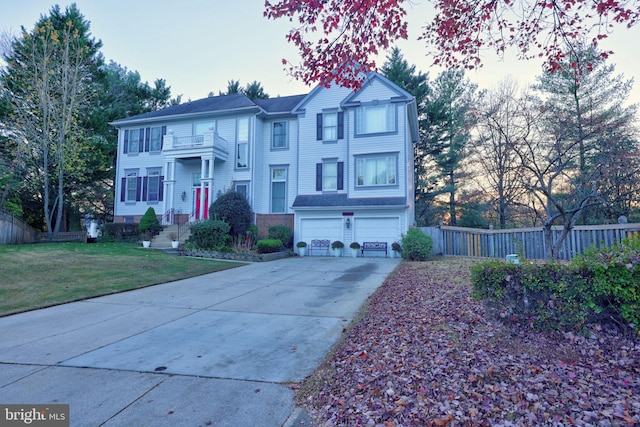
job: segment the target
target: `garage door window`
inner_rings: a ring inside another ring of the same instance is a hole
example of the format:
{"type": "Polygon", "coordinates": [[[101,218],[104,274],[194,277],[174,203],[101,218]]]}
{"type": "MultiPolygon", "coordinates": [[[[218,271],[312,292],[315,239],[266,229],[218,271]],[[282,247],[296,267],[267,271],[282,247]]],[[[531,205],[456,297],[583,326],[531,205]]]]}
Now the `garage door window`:
{"type": "Polygon", "coordinates": [[[356,172],[357,176],[356,183],[357,187],[397,185],[397,155],[382,156],[360,157],[356,159],[356,172]]]}

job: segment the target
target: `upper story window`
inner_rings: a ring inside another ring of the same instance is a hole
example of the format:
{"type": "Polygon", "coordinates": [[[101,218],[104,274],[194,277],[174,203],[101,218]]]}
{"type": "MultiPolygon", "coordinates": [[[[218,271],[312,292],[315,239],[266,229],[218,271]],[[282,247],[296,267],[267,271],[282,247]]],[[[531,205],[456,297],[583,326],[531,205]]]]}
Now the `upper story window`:
{"type": "Polygon", "coordinates": [[[287,135],[287,122],[283,121],[284,122],[274,122],[272,130],[272,148],[285,148],[288,146],[287,135]]]}
{"type": "Polygon", "coordinates": [[[143,152],[160,152],[162,148],[163,137],[166,133],[166,126],[162,126],[160,127],[152,127],[136,129],[129,129],[124,131],[124,136],[123,153],[135,154],[143,152]]]}
{"type": "Polygon", "coordinates": [[[161,151],[162,147],[163,127],[154,127],[150,129],[150,135],[149,152],[156,152],[161,151]]]}
{"type": "Polygon", "coordinates": [[[142,151],[140,146],[143,141],[143,137],[144,129],[132,129],[125,132],[125,145],[127,148],[127,153],[137,153],[142,151]]]}
{"type": "Polygon", "coordinates": [[[355,110],[355,131],[356,135],[362,135],[395,132],[396,130],[396,109],[394,104],[383,104],[381,105],[373,105],[360,107],[355,110]]]}
{"type": "Polygon", "coordinates": [[[317,140],[328,141],[336,141],[344,138],[344,113],[336,111],[334,112],[325,112],[317,114],[317,140]]]}
{"type": "Polygon", "coordinates": [[[249,131],[249,118],[242,118],[238,119],[237,126],[237,136],[236,159],[236,168],[248,168],[248,153],[249,131]]]}
{"type": "Polygon", "coordinates": [[[388,186],[397,184],[397,154],[390,154],[388,155],[382,155],[360,156],[356,157],[356,187],[377,186],[388,186]]]}
{"type": "Polygon", "coordinates": [[[343,190],[344,186],[344,162],[339,162],[333,158],[329,160],[325,160],[321,163],[316,164],[316,191],[330,191],[343,190]]]}
{"type": "Polygon", "coordinates": [[[194,135],[204,135],[205,133],[209,133],[213,131],[214,128],[215,130],[215,121],[207,121],[205,122],[198,122],[194,124],[194,135]]]}

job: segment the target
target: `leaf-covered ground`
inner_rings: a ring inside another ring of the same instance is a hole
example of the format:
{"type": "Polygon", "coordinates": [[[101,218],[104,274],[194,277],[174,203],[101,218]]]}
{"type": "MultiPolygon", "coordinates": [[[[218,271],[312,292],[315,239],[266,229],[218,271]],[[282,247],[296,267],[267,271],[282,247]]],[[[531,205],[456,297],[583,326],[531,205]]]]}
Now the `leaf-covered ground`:
{"type": "Polygon", "coordinates": [[[592,328],[588,334],[569,333],[541,334],[491,319],[480,304],[471,298],[469,269],[474,261],[466,259],[442,258],[434,261],[402,264],[370,299],[367,308],[355,325],[318,370],[301,385],[297,394],[298,404],[306,408],[319,426],[621,426],[640,425],[640,341],[621,335],[613,328],[592,328]]]}

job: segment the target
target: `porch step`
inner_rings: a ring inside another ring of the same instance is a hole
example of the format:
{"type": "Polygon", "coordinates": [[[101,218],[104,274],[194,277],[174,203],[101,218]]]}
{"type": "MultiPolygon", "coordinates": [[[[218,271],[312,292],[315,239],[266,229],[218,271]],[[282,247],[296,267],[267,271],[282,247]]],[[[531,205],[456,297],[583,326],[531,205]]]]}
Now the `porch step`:
{"type": "MultiPolygon", "coordinates": [[[[170,225],[164,227],[162,231],[157,235],[153,237],[151,243],[151,247],[157,249],[172,249],[171,241],[168,237],[170,233],[178,233],[178,225],[170,225]]],[[[183,244],[190,236],[190,230],[188,229],[179,236],[180,244],[183,244]]]]}

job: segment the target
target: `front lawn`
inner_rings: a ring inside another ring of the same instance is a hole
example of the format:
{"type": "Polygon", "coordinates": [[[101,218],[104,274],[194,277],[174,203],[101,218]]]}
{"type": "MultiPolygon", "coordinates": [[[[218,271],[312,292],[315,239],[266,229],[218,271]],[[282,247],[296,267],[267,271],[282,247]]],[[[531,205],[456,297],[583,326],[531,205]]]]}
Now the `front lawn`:
{"type": "Polygon", "coordinates": [[[28,245],[0,245],[0,316],[27,310],[128,290],[205,274],[237,266],[242,264],[169,255],[162,252],[143,248],[138,245],[129,243],[41,243],[28,245]]]}
{"type": "Polygon", "coordinates": [[[477,260],[445,257],[431,261],[402,263],[369,300],[359,319],[314,374],[298,387],[297,404],[306,408],[319,426],[420,426],[628,426],[640,424],[640,340],[623,335],[611,325],[593,326],[583,334],[573,331],[541,333],[491,318],[484,306],[471,298],[470,268],[477,260]]]}

